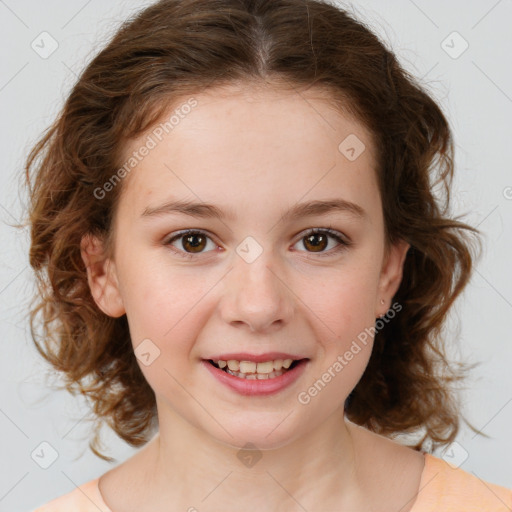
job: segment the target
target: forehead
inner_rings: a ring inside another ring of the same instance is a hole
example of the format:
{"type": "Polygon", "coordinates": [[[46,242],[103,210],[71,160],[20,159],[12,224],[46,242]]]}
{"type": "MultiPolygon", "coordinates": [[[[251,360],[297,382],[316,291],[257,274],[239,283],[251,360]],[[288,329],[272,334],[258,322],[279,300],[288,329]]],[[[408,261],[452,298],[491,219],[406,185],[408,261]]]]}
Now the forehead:
{"type": "Polygon", "coordinates": [[[124,157],[125,161],[151,139],[154,146],[136,165],[123,186],[124,201],[140,214],[149,204],[172,197],[216,202],[220,199],[230,198],[230,203],[236,202],[247,207],[249,203],[271,206],[281,199],[288,203],[295,202],[307,194],[324,195],[340,187],[355,200],[359,189],[364,189],[374,185],[375,154],[371,135],[361,122],[335,108],[333,98],[325,91],[313,88],[306,91],[292,89],[284,90],[274,87],[233,86],[211,89],[204,93],[182,97],[145,133],[125,146],[124,157]],[[356,157],[345,151],[355,147],[356,157]]]}

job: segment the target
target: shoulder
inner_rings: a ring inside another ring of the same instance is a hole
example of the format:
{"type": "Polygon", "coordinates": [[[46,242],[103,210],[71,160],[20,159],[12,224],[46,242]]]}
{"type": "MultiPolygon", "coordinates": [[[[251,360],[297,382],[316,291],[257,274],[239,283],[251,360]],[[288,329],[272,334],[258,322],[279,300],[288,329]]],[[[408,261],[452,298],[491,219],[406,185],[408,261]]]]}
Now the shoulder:
{"type": "Polygon", "coordinates": [[[111,512],[104,502],[100,493],[98,483],[100,478],[97,478],[79,486],[72,491],[57,498],[31,511],[32,512],[111,512]]]}
{"type": "Polygon", "coordinates": [[[412,512],[451,511],[480,512],[484,510],[488,512],[510,512],[512,508],[512,490],[483,480],[477,476],[462,469],[454,467],[442,459],[425,452],[425,467],[418,492],[417,499],[411,511],[412,512]]]}

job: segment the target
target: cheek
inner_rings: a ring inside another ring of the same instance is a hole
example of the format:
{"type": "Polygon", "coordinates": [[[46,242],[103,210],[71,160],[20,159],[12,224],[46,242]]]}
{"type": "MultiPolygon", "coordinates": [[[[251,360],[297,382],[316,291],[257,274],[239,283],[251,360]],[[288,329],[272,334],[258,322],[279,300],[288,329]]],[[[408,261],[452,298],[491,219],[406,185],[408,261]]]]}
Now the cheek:
{"type": "Polygon", "coordinates": [[[344,401],[357,384],[366,369],[373,347],[373,330],[375,322],[372,298],[372,281],[360,281],[353,275],[353,281],[347,279],[341,287],[333,283],[327,291],[330,298],[317,305],[318,310],[322,314],[320,322],[316,322],[317,328],[316,336],[322,348],[318,353],[319,360],[315,370],[315,378],[309,383],[311,387],[304,392],[302,404],[315,400],[316,414],[329,414],[344,401]]]}
{"type": "Polygon", "coordinates": [[[185,324],[190,325],[190,318],[206,293],[204,282],[191,272],[177,271],[169,267],[165,261],[147,258],[143,263],[138,264],[125,261],[120,267],[120,280],[123,285],[121,291],[124,306],[132,328],[136,331],[138,335],[147,336],[149,332],[161,338],[172,336],[176,329],[185,324]]]}
{"type": "Polygon", "coordinates": [[[326,384],[325,403],[338,403],[346,398],[358,382],[366,367],[372,352],[375,321],[375,303],[377,274],[373,265],[362,265],[351,267],[350,272],[341,272],[332,276],[315,294],[314,303],[307,303],[317,318],[315,336],[321,346],[319,365],[316,377],[323,382],[333,382],[335,385],[326,384]]]}
{"type": "Polygon", "coordinates": [[[182,389],[171,376],[173,376],[183,385],[187,385],[189,376],[186,369],[190,363],[190,355],[204,322],[204,282],[178,273],[165,272],[165,266],[150,265],[136,269],[127,269],[135,275],[132,280],[127,272],[123,296],[133,348],[142,372],[152,389],[166,389],[178,393],[182,389]]]}
{"type": "Polygon", "coordinates": [[[332,331],[331,336],[337,336],[346,341],[347,336],[355,336],[362,330],[374,324],[375,320],[375,304],[377,289],[377,273],[374,267],[361,265],[332,274],[329,279],[324,282],[322,287],[316,290],[315,295],[308,303],[312,309],[332,331]]]}
{"type": "Polygon", "coordinates": [[[165,396],[174,396],[177,403],[187,398],[183,388],[189,388],[193,383],[193,376],[189,372],[191,353],[197,338],[204,324],[204,296],[205,292],[203,284],[175,274],[165,277],[165,271],[153,274],[149,268],[142,279],[138,279],[136,284],[130,289],[128,304],[126,308],[132,343],[141,370],[150,386],[156,391],[163,391],[165,396]],[[143,359],[138,355],[145,352],[151,353],[152,362],[146,366],[143,359]]]}

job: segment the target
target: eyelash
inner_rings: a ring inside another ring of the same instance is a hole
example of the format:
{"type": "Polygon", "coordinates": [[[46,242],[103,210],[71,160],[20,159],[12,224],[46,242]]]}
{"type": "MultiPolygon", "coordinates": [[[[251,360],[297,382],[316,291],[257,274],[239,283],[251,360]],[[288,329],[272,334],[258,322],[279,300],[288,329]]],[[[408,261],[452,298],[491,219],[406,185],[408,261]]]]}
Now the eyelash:
{"type": "MultiPolygon", "coordinates": [[[[337,247],[329,251],[318,253],[309,253],[318,255],[321,257],[328,257],[337,254],[352,244],[338,232],[329,228],[314,228],[307,231],[298,241],[299,242],[308,236],[316,234],[326,234],[335,239],[339,244],[337,247]]],[[[200,255],[202,253],[190,253],[174,248],[171,244],[175,241],[188,235],[201,235],[205,236],[211,240],[211,238],[205,231],[190,229],[178,233],[165,241],[164,245],[168,246],[174,253],[181,257],[188,259],[192,259],[200,255]]],[[[303,252],[310,252],[308,251],[300,251],[303,252]]]]}

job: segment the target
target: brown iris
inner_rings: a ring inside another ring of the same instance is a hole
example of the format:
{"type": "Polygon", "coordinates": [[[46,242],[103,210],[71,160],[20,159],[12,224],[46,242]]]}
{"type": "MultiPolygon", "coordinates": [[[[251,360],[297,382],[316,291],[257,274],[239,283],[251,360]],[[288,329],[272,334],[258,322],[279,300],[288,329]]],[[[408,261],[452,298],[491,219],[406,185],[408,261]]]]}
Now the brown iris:
{"type": "Polygon", "coordinates": [[[203,250],[206,243],[206,237],[201,234],[187,234],[182,237],[182,244],[183,248],[189,252],[200,252],[203,250]],[[201,242],[197,243],[197,239],[201,239],[201,242]],[[190,251],[186,244],[189,244],[190,251]]]}
{"type": "Polygon", "coordinates": [[[321,233],[314,233],[304,237],[304,244],[309,250],[308,244],[310,244],[313,249],[313,252],[320,252],[324,250],[328,243],[328,235],[321,233]],[[321,240],[319,243],[319,237],[321,240]]]}

